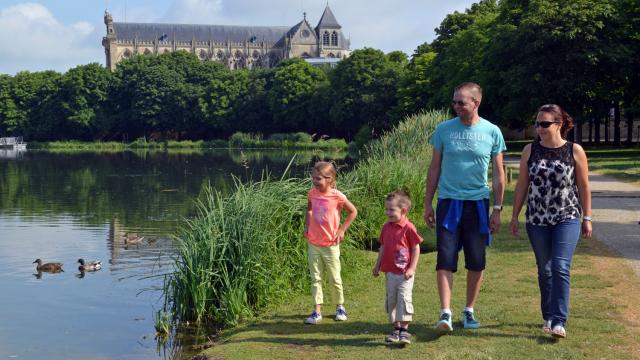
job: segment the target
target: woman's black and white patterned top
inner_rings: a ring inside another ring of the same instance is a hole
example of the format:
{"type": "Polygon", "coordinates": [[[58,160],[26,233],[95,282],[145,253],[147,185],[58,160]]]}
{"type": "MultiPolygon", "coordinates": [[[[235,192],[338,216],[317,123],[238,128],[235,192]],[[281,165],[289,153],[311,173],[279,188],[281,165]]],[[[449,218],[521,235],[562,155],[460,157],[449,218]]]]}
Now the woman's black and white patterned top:
{"type": "Polygon", "coordinates": [[[575,160],[573,156],[573,143],[567,141],[563,146],[556,148],[546,148],[536,141],[531,144],[531,153],[528,161],[529,183],[526,217],[527,224],[538,225],[554,225],[568,219],[580,218],[581,210],[575,174],[575,160]]]}

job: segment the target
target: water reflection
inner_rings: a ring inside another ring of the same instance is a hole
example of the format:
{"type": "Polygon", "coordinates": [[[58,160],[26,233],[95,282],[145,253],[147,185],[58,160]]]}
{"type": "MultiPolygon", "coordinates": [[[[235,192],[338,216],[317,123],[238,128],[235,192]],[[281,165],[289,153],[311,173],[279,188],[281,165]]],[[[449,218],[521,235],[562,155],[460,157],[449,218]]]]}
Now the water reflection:
{"type": "MultiPolygon", "coordinates": [[[[195,214],[194,201],[207,183],[222,191],[230,191],[235,176],[241,180],[264,178],[268,174],[280,178],[294,155],[286,152],[224,151],[80,153],[25,152],[0,158],[0,286],[3,290],[0,299],[0,357],[68,359],[81,358],[118,358],[137,359],[190,357],[194,346],[207,346],[211,332],[204,330],[181,329],[164,341],[156,341],[153,320],[155,311],[162,308],[161,288],[166,274],[170,272],[175,252],[172,236],[183,219],[195,214]],[[66,263],[66,271],[57,274],[37,272],[33,262],[35,258],[66,263]],[[102,260],[103,270],[87,273],[78,271],[77,258],[102,260]]],[[[321,158],[332,158],[337,154],[296,154],[289,175],[306,176],[311,163],[321,158]]]]}

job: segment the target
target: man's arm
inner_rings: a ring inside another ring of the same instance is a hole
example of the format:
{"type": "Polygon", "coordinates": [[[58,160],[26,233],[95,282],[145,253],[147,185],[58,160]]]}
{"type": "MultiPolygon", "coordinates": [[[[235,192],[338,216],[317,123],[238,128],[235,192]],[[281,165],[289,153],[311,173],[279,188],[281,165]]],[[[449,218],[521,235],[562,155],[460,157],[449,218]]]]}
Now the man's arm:
{"type": "Polygon", "coordinates": [[[438,184],[441,171],[442,154],[440,151],[433,149],[432,159],[428,170],[426,182],[426,188],[424,202],[424,219],[427,225],[432,229],[435,225],[435,217],[432,203],[438,184]]]}
{"type": "MultiPolygon", "coordinates": [[[[505,175],[503,165],[503,153],[499,153],[494,155],[492,161],[492,178],[494,205],[503,205],[503,200],[505,184],[505,175]]],[[[500,228],[500,218],[501,210],[493,209],[490,220],[490,228],[492,235],[498,232],[500,228]]]]}

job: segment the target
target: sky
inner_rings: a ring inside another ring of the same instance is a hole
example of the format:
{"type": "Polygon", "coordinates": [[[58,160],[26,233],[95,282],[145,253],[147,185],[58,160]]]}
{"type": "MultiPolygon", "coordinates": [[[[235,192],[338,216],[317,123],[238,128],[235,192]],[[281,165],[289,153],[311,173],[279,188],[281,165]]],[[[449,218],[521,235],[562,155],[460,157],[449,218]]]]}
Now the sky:
{"type": "Polygon", "coordinates": [[[386,52],[400,50],[410,55],[417,46],[435,38],[434,30],[449,12],[462,11],[471,6],[473,0],[258,0],[38,0],[32,1],[0,0],[0,74],[12,74],[24,70],[32,71],[53,70],[63,72],[75,66],[95,62],[105,64],[105,56],[101,41],[106,32],[103,20],[104,10],[108,9],[116,22],[152,22],[202,24],[292,26],[301,21],[305,12],[310,23],[315,26],[328,3],[346,36],[351,38],[351,50],[366,47],[372,47],[386,52]]]}

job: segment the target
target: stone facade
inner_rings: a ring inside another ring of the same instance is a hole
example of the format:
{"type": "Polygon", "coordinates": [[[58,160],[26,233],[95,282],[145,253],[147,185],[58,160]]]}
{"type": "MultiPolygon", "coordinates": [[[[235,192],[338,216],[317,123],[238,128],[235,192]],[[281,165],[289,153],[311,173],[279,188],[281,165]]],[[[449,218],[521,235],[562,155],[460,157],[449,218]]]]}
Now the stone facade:
{"type": "Polygon", "coordinates": [[[215,25],[165,24],[153,23],[115,23],[110,13],[105,11],[104,20],[106,27],[106,35],[102,41],[105,51],[107,67],[113,71],[119,61],[140,54],[160,54],[173,51],[186,51],[195,54],[203,61],[210,60],[223,62],[229,69],[256,68],[271,68],[284,59],[297,57],[306,58],[335,58],[340,59],[350,56],[350,41],[346,39],[338,22],[330,9],[328,4],[316,27],[311,26],[304,13],[302,21],[292,27],[272,26],[237,26],[215,25]]]}

